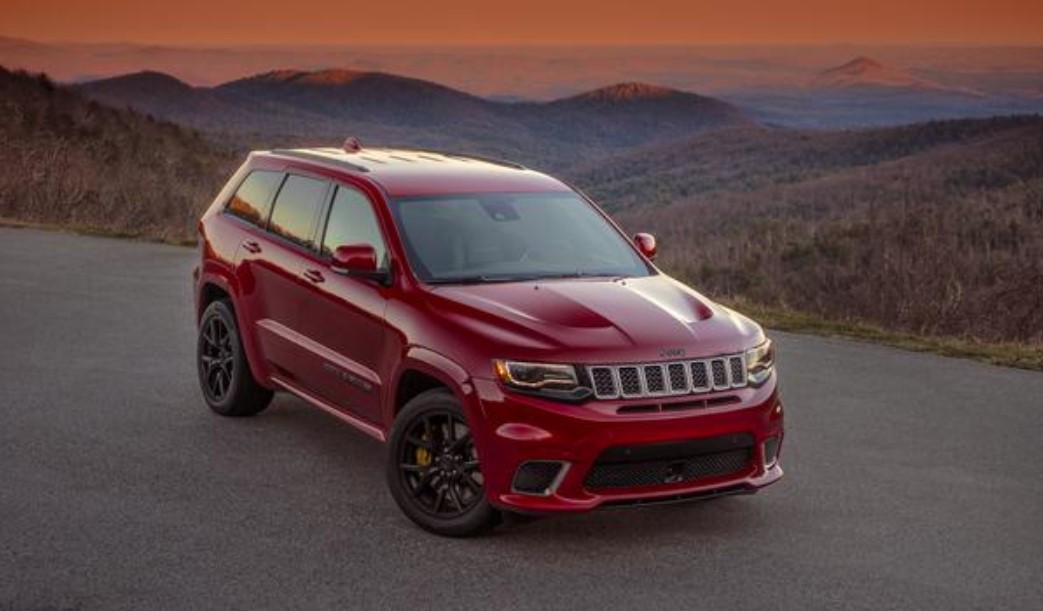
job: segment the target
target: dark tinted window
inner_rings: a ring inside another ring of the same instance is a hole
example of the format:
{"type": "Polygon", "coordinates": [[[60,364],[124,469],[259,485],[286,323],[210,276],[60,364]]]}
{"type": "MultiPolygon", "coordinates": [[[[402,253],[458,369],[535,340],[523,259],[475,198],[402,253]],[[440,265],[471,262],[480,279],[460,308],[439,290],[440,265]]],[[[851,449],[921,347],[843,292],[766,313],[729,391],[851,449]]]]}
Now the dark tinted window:
{"type": "Polygon", "coordinates": [[[312,246],[311,237],[316,215],[324,200],[328,184],[324,181],[290,174],[277,195],[269,226],[269,231],[306,246],[312,246]]]}
{"type": "Polygon", "coordinates": [[[243,182],[227,206],[227,210],[233,214],[258,226],[263,226],[267,219],[272,199],[272,195],[283,175],[279,172],[269,171],[254,171],[243,182]]]}
{"type": "Polygon", "coordinates": [[[368,199],[359,191],[351,187],[339,186],[332,205],[322,247],[322,253],[328,255],[339,246],[357,244],[368,244],[374,247],[379,268],[385,269],[387,262],[387,250],[379,227],[379,223],[368,199]]]}

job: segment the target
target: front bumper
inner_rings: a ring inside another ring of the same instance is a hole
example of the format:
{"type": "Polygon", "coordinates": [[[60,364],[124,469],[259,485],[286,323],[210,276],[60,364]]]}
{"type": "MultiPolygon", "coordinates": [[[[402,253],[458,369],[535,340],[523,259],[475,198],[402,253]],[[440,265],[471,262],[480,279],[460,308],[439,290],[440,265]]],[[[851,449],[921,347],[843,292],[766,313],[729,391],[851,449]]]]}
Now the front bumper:
{"type": "MultiPolygon", "coordinates": [[[[772,379],[760,388],[746,388],[698,396],[701,400],[730,397],[732,402],[715,406],[644,413],[617,413],[618,408],[651,401],[591,401],[576,406],[508,392],[493,380],[475,379],[470,416],[484,421],[475,431],[487,496],[496,507],[523,512],[565,512],[586,511],[601,506],[679,500],[694,497],[753,492],[778,480],[783,473],[777,459],[780,448],[775,450],[775,459],[765,463],[765,441],[775,437],[781,445],[783,433],[783,408],[772,379]],[[750,441],[749,458],[727,472],[675,481],[668,477],[650,484],[646,477],[639,485],[593,486],[588,476],[609,448],[644,447],[648,444],[667,446],[741,438],[750,441]],[[519,492],[513,486],[518,468],[529,461],[560,461],[567,465],[544,494],[519,492]]],[[[657,399],[658,404],[675,407],[696,397],[686,396],[657,399]]]]}

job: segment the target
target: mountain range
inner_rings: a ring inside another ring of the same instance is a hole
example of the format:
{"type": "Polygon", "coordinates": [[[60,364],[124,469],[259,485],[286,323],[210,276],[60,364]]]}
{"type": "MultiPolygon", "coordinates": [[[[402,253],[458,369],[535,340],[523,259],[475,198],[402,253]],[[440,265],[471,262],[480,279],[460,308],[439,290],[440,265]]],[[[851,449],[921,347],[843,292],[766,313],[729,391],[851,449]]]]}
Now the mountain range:
{"type": "Polygon", "coordinates": [[[679,138],[709,129],[753,124],[752,119],[736,106],[714,98],[640,83],[623,83],[548,102],[494,102],[432,82],[384,73],[331,69],[315,71],[282,70],[272,71],[210,87],[194,87],[163,73],[143,72],[76,85],[85,95],[111,106],[131,108],[142,113],[234,137],[289,143],[337,141],[349,133],[369,141],[441,148],[460,145],[486,153],[517,157],[525,161],[566,159],[679,138]]]}

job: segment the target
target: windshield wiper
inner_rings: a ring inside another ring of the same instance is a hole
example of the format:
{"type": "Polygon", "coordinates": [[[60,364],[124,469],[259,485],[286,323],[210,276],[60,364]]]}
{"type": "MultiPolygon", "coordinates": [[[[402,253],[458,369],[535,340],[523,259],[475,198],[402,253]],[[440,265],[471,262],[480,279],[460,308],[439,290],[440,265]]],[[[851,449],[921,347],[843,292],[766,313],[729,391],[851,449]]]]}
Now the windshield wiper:
{"type": "Polygon", "coordinates": [[[538,279],[557,279],[580,278],[594,278],[598,277],[615,278],[622,278],[627,276],[616,273],[600,272],[589,272],[577,270],[573,272],[567,272],[547,274],[543,274],[538,277],[538,279]]]}
{"type": "Polygon", "coordinates": [[[474,276],[465,276],[449,278],[443,278],[430,280],[427,284],[438,285],[457,285],[493,283],[515,282],[530,281],[537,278],[533,276],[499,276],[478,275],[474,276]]]}

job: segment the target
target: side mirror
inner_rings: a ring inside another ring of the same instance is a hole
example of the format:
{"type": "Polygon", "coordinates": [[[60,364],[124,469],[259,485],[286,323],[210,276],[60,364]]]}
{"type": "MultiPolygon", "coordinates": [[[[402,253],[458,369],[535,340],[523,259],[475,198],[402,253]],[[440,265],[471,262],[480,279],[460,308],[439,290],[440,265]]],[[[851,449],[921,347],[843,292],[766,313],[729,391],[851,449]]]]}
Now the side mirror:
{"type": "Polygon", "coordinates": [[[376,280],[385,285],[389,284],[391,277],[390,271],[378,269],[375,249],[370,244],[352,244],[337,247],[333,253],[330,267],[333,272],[343,275],[361,277],[376,280]]]}
{"type": "Polygon", "coordinates": [[[649,260],[655,260],[657,253],[657,246],[655,237],[651,234],[647,233],[638,233],[633,236],[633,242],[641,253],[649,260]]]}

